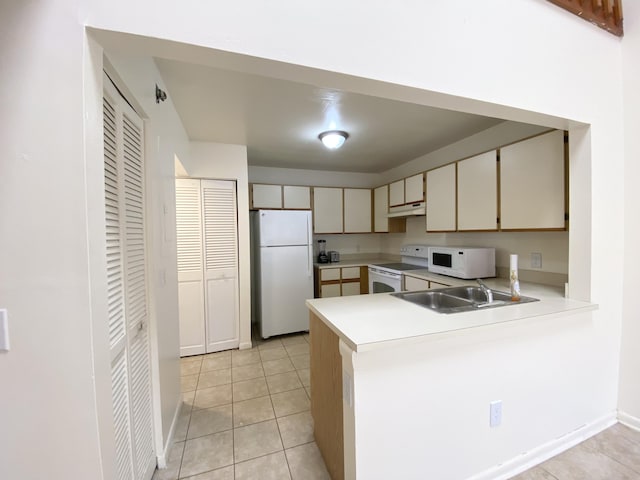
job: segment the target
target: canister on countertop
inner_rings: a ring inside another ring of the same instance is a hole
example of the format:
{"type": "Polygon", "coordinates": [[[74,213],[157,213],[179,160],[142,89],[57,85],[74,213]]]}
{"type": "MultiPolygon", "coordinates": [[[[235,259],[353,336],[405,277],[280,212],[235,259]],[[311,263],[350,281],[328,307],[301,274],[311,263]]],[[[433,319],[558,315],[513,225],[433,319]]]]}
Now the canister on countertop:
{"type": "Polygon", "coordinates": [[[520,289],[518,277],[518,254],[510,254],[510,285],[511,297],[512,301],[520,301],[520,289]]]}

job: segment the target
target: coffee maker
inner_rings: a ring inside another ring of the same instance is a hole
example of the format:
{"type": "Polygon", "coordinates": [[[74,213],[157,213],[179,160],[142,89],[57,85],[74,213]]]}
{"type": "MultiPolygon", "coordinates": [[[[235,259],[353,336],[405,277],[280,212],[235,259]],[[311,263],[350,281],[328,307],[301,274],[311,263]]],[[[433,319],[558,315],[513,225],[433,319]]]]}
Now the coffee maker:
{"type": "Polygon", "coordinates": [[[326,240],[318,240],[318,253],[317,262],[323,264],[325,263],[329,263],[329,256],[327,255],[326,248],[326,240]]]}

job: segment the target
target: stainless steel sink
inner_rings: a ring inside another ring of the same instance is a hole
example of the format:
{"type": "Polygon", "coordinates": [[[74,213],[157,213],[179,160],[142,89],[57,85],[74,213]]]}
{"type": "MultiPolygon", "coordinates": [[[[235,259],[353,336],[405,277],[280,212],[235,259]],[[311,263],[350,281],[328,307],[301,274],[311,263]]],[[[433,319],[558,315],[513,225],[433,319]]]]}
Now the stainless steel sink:
{"type": "Polygon", "coordinates": [[[391,295],[406,301],[413,303],[440,313],[450,314],[489,308],[493,308],[537,301],[539,300],[531,297],[522,297],[517,301],[512,301],[510,293],[492,290],[493,302],[487,302],[487,297],[484,291],[480,287],[470,286],[463,286],[461,287],[449,287],[438,289],[422,291],[404,292],[392,293],[391,295]]]}

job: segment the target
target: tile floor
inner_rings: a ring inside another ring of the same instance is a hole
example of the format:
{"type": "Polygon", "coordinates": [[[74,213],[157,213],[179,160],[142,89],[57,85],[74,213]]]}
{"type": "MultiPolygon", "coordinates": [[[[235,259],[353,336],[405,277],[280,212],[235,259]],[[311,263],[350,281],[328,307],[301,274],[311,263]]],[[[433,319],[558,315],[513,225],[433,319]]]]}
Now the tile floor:
{"type": "MultiPolygon", "coordinates": [[[[254,339],[254,349],[240,351],[235,350],[181,359],[183,406],[167,468],[155,472],[153,480],[207,480],[274,479],[309,480],[330,478],[313,438],[313,425],[310,410],[309,346],[307,333],[266,340],[254,339]]],[[[603,432],[555,457],[517,476],[512,480],[640,480],[640,433],[617,423],[603,432]]]]}
{"type": "Polygon", "coordinates": [[[512,480],[640,480],[640,432],[631,429],[621,424],[616,424],[597,435],[529,470],[513,478],[512,480]]]}
{"type": "Polygon", "coordinates": [[[313,424],[310,412],[310,383],[308,334],[285,336],[264,341],[254,339],[254,348],[240,351],[235,350],[183,358],[181,362],[183,406],[167,468],[155,472],[153,480],[171,480],[184,479],[195,480],[274,479],[309,480],[330,478],[313,437],[313,424]]]}

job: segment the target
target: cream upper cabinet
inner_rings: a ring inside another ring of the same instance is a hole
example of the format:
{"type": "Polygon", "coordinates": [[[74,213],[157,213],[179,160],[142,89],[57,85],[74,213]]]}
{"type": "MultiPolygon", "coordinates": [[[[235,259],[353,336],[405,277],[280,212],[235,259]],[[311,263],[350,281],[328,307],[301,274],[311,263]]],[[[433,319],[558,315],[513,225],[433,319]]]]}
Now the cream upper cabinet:
{"type": "Polygon", "coordinates": [[[457,230],[462,231],[485,230],[497,230],[498,226],[497,221],[497,153],[495,150],[457,162],[457,230]]]}
{"type": "Polygon", "coordinates": [[[405,203],[415,203],[424,201],[424,175],[421,173],[416,175],[409,177],[405,179],[405,203]]]}
{"type": "Polygon", "coordinates": [[[500,190],[501,230],[516,229],[565,229],[565,180],[564,131],[553,131],[500,149],[500,190]]]}
{"type": "Polygon", "coordinates": [[[430,232],[436,232],[440,231],[447,232],[456,230],[456,164],[454,163],[426,172],[426,230],[430,232]]]}
{"type": "Polygon", "coordinates": [[[374,190],[374,232],[389,232],[389,221],[387,216],[389,204],[389,185],[384,185],[374,190]]]}
{"type": "Polygon", "coordinates": [[[257,209],[282,209],[282,189],[281,185],[256,184],[252,184],[252,208],[257,209]]]}
{"type": "Polygon", "coordinates": [[[364,189],[344,188],[344,233],[371,233],[371,223],[372,201],[370,189],[364,189]]]}
{"type": "Polygon", "coordinates": [[[306,186],[284,186],[283,189],[284,209],[311,209],[311,202],[310,187],[306,186]]]}
{"type": "Polygon", "coordinates": [[[389,186],[389,206],[396,206],[405,204],[405,184],[404,179],[391,183],[389,186]]]}
{"type": "Polygon", "coordinates": [[[313,187],[313,211],[314,233],[343,233],[343,188],[313,187]]]}

